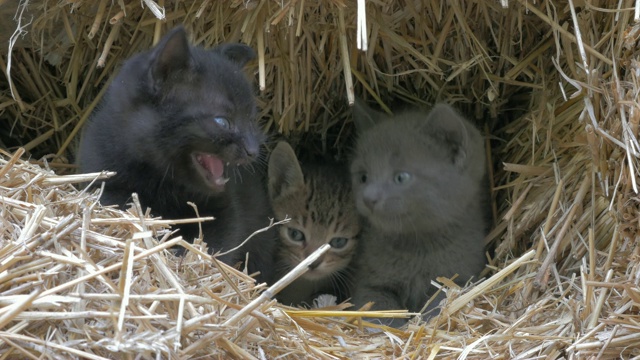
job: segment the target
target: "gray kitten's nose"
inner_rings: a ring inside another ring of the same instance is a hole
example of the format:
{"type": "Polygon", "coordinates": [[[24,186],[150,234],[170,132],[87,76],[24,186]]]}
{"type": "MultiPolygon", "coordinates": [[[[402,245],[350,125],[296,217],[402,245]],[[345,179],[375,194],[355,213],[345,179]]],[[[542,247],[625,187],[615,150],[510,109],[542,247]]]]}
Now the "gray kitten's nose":
{"type": "Polygon", "coordinates": [[[373,210],[379,200],[379,193],[370,187],[366,189],[365,188],[363,195],[363,201],[365,205],[366,205],[368,209],[373,210]]]}
{"type": "Polygon", "coordinates": [[[374,199],[366,197],[363,200],[368,209],[373,210],[377,202],[377,199],[374,199]]]}

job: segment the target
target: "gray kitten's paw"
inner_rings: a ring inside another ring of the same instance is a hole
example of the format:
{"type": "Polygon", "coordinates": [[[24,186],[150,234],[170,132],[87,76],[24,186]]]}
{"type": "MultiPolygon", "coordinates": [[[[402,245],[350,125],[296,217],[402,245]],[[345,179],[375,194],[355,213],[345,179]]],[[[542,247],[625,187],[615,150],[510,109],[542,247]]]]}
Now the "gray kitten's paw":
{"type": "Polygon", "coordinates": [[[379,334],[383,332],[384,331],[380,328],[368,327],[364,327],[364,332],[368,334],[379,334]]]}
{"type": "MultiPolygon", "coordinates": [[[[362,318],[362,320],[368,322],[372,324],[383,326],[390,327],[398,329],[402,327],[407,323],[407,319],[403,318],[362,318]]],[[[371,333],[375,333],[382,332],[383,329],[376,327],[369,327],[365,326],[366,332],[371,333]]]]}

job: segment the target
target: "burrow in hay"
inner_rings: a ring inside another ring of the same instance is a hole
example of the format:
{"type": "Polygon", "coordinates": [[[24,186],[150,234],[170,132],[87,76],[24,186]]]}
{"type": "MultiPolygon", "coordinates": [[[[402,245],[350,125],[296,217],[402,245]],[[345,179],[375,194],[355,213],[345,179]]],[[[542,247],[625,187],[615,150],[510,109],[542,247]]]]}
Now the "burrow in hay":
{"type": "Polygon", "coordinates": [[[2,228],[0,261],[0,352],[4,358],[70,357],[207,357],[274,358],[278,356],[329,358],[375,357],[440,358],[627,358],[639,356],[638,277],[638,121],[637,3],[630,1],[418,1],[366,2],[366,53],[356,49],[358,7],[353,2],[329,1],[116,1],[25,1],[20,5],[0,0],[0,65],[6,77],[10,63],[11,89],[5,77],[0,92],[0,137],[3,149],[0,172],[2,228]],[[184,241],[168,229],[173,221],[149,218],[134,208],[125,212],[96,205],[96,194],[80,191],[73,185],[96,177],[68,176],[78,133],[122,59],[151,46],[166,30],[184,22],[196,43],[208,46],[224,41],[242,41],[256,48],[260,57],[252,66],[264,127],[282,133],[312,156],[326,153],[339,157],[348,152],[352,133],[348,103],[354,93],[384,107],[406,103],[428,106],[439,100],[452,103],[485,130],[490,148],[495,225],[486,242],[495,250],[483,282],[463,290],[440,278],[448,295],[441,315],[427,324],[412,322],[407,330],[371,335],[359,330],[358,317],[337,307],[309,311],[293,310],[258,296],[264,287],[254,285],[244,273],[212,261],[200,244],[192,245],[184,258],[176,258],[164,248],[184,241]],[[9,50],[7,40],[19,24],[22,34],[9,50]]]}

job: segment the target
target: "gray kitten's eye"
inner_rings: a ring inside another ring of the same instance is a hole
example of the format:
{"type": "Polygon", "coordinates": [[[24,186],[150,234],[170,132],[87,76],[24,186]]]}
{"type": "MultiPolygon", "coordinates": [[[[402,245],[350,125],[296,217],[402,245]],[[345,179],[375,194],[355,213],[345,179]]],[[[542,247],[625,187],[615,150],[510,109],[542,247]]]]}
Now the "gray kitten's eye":
{"type": "Polygon", "coordinates": [[[214,122],[223,128],[228,129],[230,128],[230,123],[228,119],[224,117],[214,117],[214,122]]]}
{"type": "Polygon", "coordinates": [[[362,184],[366,183],[367,181],[367,174],[363,172],[357,175],[358,181],[362,184]]]}
{"type": "Polygon", "coordinates": [[[292,228],[288,228],[288,234],[289,238],[293,241],[300,242],[305,241],[305,237],[303,233],[299,230],[292,228]]]}
{"type": "Polygon", "coordinates": [[[337,238],[333,238],[329,243],[331,246],[332,247],[336,249],[340,249],[344,247],[348,243],[348,239],[343,237],[335,237],[337,238]]]}
{"type": "Polygon", "coordinates": [[[397,184],[403,184],[410,180],[411,176],[411,174],[407,172],[399,172],[395,174],[394,178],[394,182],[397,184]]]}

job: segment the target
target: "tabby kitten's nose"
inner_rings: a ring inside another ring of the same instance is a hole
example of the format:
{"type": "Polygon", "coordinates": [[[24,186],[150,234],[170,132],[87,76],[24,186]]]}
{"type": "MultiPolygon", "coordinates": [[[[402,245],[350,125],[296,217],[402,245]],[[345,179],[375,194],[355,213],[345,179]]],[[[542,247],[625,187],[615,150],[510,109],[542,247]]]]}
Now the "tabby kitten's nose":
{"type": "Polygon", "coordinates": [[[312,270],[316,269],[321,263],[322,263],[323,259],[322,257],[318,259],[311,264],[309,265],[309,269],[312,270]]]}

